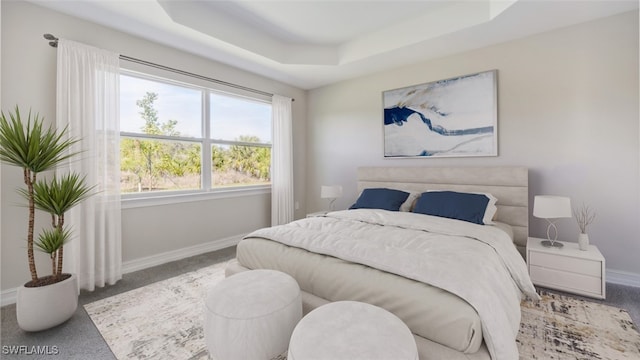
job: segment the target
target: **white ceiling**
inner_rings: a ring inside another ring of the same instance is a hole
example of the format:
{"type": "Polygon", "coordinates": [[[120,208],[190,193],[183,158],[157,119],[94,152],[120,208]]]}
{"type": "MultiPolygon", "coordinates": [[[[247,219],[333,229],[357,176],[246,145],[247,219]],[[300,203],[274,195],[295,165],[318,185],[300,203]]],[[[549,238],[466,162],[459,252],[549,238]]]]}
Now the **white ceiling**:
{"type": "Polygon", "coordinates": [[[273,1],[269,0],[128,0],[31,0],[37,4],[131,34],[250,71],[305,89],[310,89],[342,80],[503,42],[565,26],[638,9],[638,0],[478,0],[452,1],[440,0],[386,1],[352,0],[347,1],[329,0],[320,1],[304,0],[273,1]]]}

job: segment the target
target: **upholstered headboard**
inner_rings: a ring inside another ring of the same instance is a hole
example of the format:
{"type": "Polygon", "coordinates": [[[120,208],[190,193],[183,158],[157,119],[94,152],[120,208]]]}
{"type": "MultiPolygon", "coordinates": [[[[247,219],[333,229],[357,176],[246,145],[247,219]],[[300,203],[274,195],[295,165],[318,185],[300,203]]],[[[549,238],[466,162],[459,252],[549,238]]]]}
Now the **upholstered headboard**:
{"type": "Polygon", "coordinates": [[[430,190],[445,190],[475,192],[487,192],[493,194],[497,199],[497,220],[512,226],[514,231],[514,241],[518,249],[524,257],[528,233],[528,169],[524,167],[359,167],[358,172],[358,192],[366,188],[383,187],[398,189],[406,191],[419,192],[430,190]]]}

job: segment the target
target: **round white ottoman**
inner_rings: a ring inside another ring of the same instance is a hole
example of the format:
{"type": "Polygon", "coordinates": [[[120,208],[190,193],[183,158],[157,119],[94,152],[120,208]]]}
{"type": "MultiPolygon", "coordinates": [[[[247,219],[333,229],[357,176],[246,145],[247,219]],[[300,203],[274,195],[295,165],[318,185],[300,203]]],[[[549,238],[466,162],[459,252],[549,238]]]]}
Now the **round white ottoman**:
{"type": "Polygon", "coordinates": [[[265,360],[270,359],[286,351],[292,331],[303,315],[300,290],[296,280],[284,273],[272,270],[253,270],[232,275],[209,289],[205,302],[206,311],[204,331],[206,344],[211,356],[218,360],[265,360]]]}
{"type": "Polygon", "coordinates": [[[312,311],[303,318],[296,327],[292,335],[288,352],[288,360],[330,359],[335,360],[341,359],[348,360],[360,359],[375,360],[403,359],[412,360],[418,360],[418,352],[414,338],[408,327],[395,315],[379,307],[361,302],[349,301],[340,301],[323,305],[312,311]]]}

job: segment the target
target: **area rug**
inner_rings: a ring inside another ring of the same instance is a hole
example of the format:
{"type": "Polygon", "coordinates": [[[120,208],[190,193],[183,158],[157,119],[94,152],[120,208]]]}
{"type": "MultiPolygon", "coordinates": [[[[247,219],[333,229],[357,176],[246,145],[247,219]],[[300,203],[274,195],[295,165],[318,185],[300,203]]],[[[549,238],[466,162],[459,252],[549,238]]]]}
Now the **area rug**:
{"type": "Polygon", "coordinates": [[[224,279],[224,269],[227,263],[220,263],[162,281],[84,305],[85,309],[117,359],[152,359],[156,360],[209,359],[204,340],[203,320],[204,308],[204,300],[208,287],[224,279]]]}
{"type": "MultiPolygon", "coordinates": [[[[221,263],[88,304],[84,307],[117,359],[210,359],[205,346],[203,328],[204,299],[208,288],[223,279],[226,263],[221,263]]],[[[542,302],[522,302],[522,322],[517,340],[521,360],[528,359],[560,360],[569,359],[598,359],[605,360],[640,359],[640,335],[625,310],[592,302],[550,293],[542,293],[542,302]]]]}
{"type": "Polygon", "coordinates": [[[519,334],[517,338],[521,359],[542,359],[546,360],[581,359],[609,359],[613,360],[632,359],[640,360],[640,336],[628,313],[622,309],[576,298],[542,291],[541,294],[542,300],[537,302],[529,301],[523,301],[521,305],[522,317],[519,334]]]}

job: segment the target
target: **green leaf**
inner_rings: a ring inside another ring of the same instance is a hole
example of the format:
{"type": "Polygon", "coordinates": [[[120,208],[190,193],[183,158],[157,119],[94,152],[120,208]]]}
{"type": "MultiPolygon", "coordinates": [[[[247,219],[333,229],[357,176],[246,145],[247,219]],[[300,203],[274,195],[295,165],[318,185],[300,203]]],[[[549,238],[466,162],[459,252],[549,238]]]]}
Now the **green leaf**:
{"type": "Polygon", "coordinates": [[[44,229],[37,239],[34,243],[38,250],[51,255],[57,251],[66,243],[71,239],[71,232],[69,229],[63,230],[56,228],[50,229],[44,229]]]}
{"type": "MultiPolygon", "coordinates": [[[[34,185],[34,203],[36,208],[57,216],[61,216],[73,207],[94,194],[92,192],[96,187],[86,185],[85,176],[82,177],[78,174],[74,172],[66,174],[61,177],[54,176],[51,180],[38,180],[34,185]]],[[[25,192],[21,192],[25,195],[25,192]]]]}
{"type": "Polygon", "coordinates": [[[9,118],[1,111],[0,116],[0,161],[29,170],[36,173],[52,169],[63,161],[77,154],[69,152],[69,148],[80,140],[68,137],[68,131],[67,127],[58,133],[54,127],[50,125],[47,129],[43,129],[43,119],[37,114],[33,115],[29,112],[25,123],[17,106],[15,112],[9,114],[9,118]]]}

